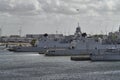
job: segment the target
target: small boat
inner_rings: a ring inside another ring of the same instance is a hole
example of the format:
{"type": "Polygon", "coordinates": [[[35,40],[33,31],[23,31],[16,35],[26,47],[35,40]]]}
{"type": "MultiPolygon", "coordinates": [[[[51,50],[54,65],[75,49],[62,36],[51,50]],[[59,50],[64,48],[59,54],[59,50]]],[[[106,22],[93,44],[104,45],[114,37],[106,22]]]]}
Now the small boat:
{"type": "Polygon", "coordinates": [[[120,50],[118,49],[107,49],[105,50],[100,50],[94,51],[94,52],[90,54],[91,61],[120,61],[120,50]]]}
{"type": "Polygon", "coordinates": [[[5,45],[0,44],[0,50],[4,50],[8,47],[5,45]]]}

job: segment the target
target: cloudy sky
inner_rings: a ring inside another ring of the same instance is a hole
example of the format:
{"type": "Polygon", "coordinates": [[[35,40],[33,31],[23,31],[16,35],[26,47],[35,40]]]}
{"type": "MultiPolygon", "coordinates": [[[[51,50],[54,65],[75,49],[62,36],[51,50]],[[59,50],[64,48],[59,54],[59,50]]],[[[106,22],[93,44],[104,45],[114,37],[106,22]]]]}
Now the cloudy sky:
{"type": "Polygon", "coordinates": [[[56,30],[58,33],[69,34],[73,34],[77,25],[78,21],[80,23],[81,29],[83,32],[87,32],[89,34],[104,33],[104,34],[109,32],[118,30],[120,23],[120,1],[118,0],[0,0],[0,26],[2,29],[2,35],[6,35],[19,34],[19,30],[21,26],[22,28],[22,35],[28,34],[32,34],[49,33],[56,33],[56,30]]]}

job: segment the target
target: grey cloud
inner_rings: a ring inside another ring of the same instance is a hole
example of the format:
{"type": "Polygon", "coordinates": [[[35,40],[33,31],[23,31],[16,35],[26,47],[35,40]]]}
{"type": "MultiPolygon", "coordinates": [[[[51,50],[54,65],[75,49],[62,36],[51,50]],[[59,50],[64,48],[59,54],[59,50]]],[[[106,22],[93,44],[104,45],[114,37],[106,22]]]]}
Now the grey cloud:
{"type": "Polygon", "coordinates": [[[73,15],[71,14],[76,14],[77,12],[75,8],[71,7],[70,7],[68,3],[64,2],[61,0],[47,0],[45,1],[39,0],[40,3],[42,3],[42,9],[45,11],[43,12],[49,13],[53,13],[64,14],[68,15],[69,14],[73,15]]]}
{"type": "Polygon", "coordinates": [[[119,13],[120,6],[119,5],[119,0],[0,0],[0,12],[7,13],[13,15],[41,15],[41,13],[42,13],[46,14],[45,13],[49,14],[53,13],[58,14],[70,15],[74,15],[78,14],[76,15],[84,14],[97,15],[111,13],[115,14],[117,12],[119,13]]]}
{"type": "Polygon", "coordinates": [[[21,15],[28,14],[26,15],[33,14],[37,13],[38,10],[42,10],[41,9],[40,3],[36,0],[0,0],[0,12],[12,14],[17,14],[15,15],[19,14],[17,15],[23,14],[21,15]]]}
{"type": "Polygon", "coordinates": [[[90,9],[95,11],[96,12],[100,14],[107,14],[111,13],[115,14],[120,10],[119,6],[120,7],[119,3],[118,5],[119,1],[117,0],[96,0],[95,2],[91,3],[88,4],[88,5],[90,9]],[[97,2],[96,3],[96,1],[97,1],[97,2]]]}
{"type": "Polygon", "coordinates": [[[0,0],[0,11],[4,11],[3,12],[7,11],[11,9],[9,3],[11,1],[7,0],[0,0]]]}

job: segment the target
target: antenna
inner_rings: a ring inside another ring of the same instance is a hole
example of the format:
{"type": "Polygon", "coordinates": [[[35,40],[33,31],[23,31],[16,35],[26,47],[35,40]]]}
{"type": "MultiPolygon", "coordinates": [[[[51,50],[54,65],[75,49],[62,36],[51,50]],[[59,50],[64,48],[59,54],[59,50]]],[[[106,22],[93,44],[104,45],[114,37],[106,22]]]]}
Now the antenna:
{"type": "Polygon", "coordinates": [[[58,34],[58,31],[56,29],[56,34],[58,34]]]}
{"type": "Polygon", "coordinates": [[[2,35],[2,28],[0,28],[0,38],[2,35]]]}
{"type": "Polygon", "coordinates": [[[65,29],[64,34],[66,37],[66,31],[65,29]]]}
{"type": "Polygon", "coordinates": [[[120,31],[120,24],[119,26],[119,33],[120,31]]]}
{"type": "Polygon", "coordinates": [[[107,25],[105,28],[106,36],[107,34],[107,25]]]}
{"type": "Polygon", "coordinates": [[[79,21],[78,23],[78,28],[79,26],[79,21]]]}
{"type": "Polygon", "coordinates": [[[113,32],[113,30],[114,26],[113,25],[111,32],[113,32]]]}
{"type": "Polygon", "coordinates": [[[22,31],[22,27],[20,25],[19,32],[19,36],[21,36],[22,31]]]}
{"type": "Polygon", "coordinates": [[[68,35],[70,35],[70,27],[68,30],[68,35]]]}
{"type": "Polygon", "coordinates": [[[2,35],[2,30],[3,26],[1,26],[0,29],[0,38],[2,35]]]}
{"type": "Polygon", "coordinates": [[[100,33],[103,34],[103,31],[101,29],[100,33]]]}

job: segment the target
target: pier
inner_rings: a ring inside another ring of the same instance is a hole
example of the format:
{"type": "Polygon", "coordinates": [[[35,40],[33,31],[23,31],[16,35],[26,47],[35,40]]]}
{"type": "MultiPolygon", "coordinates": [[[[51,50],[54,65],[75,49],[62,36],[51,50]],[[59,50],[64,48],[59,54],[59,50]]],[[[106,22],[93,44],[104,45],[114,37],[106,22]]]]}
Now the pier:
{"type": "Polygon", "coordinates": [[[79,56],[73,56],[72,55],[71,60],[76,61],[87,61],[91,60],[90,56],[88,55],[81,55],[79,56]]]}

